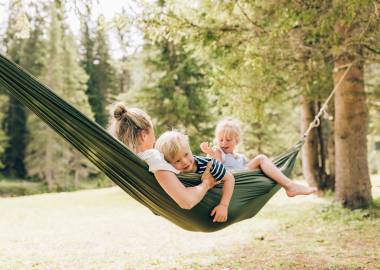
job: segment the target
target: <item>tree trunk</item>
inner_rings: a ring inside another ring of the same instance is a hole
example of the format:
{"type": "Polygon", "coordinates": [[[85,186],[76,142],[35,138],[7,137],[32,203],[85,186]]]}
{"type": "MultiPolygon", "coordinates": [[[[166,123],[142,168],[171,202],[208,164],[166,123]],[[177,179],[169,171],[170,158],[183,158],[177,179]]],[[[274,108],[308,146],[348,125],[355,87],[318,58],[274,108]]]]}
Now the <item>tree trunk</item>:
{"type": "MultiPolygon", "coordinates": [[[[321,116],[320,119],[320,124],[317,128],[316,126],[317,141],[318,157],[317,155],[318,165],[318,187],[320,190],[324,190],[327,188],[326,185],[327,180],[326,165],[326,154],[325,139],[324,130],[326,125],[324,120],[321,116]]],[[[320,111],[322,106],[320,101],[319,100],[316,104],[317,112],[319,112],[320,111]]]]}
{"type": "MultiPolygon", "coordinates": [[[[310,186],[318,187],[319,189],[318,172],[319,168],[318,163],[318,152],[317,137],[316,130],[313,128],[306,139],[305,143],[302,149],[302,168],[303,174],[307,181],[310,186]]],[[[307,97],[303,96],[301,98],[302,109],[301,114],[301,130],[302,134],[307,130],[310,124],[314,119],[315,115],[314,102],[309,100],[307,97]]]]}
{"type": "Polygon", "coordinates": [[[326,186],[327,189],[335,190],[335,146],[334,129],[335,117],[334,119],[335,113],[335,107],[333,102],[331,102],[330,106],[329,106],[327,111],[331,117],[330,121],[331,123],[329,135],[328,140],[328,145],[327,149],[328,155],[328,174],[326,186]]]}
{"type": "Polygon", "coordinates": [[[9,103],[9,107],[3,125],[4,125],[4,129],[9,139],[7,147],[5,148],[4,155],[1,159],[5,167],[2,171],[6,176],[11,177],[24,178],[26,175],[26,171],[24,161],[26,145],[26,138],[27,134],[26,119],[27,115],[25,107],[23,104],[19,103],[17,99],[10,94],[9,103]]]}
{"type": "Polygon", "coordinates": [[[53,131],[49,131],[47,135],[46,142],[48,143],[44,146],[46,147],[45,152],[44,176],[46,181],[48,185],[48,190],[51,191],[55,189],[56,185],[54,177],[53,164],[52,165],[53,158],[53,154],[51,134],[49,134],[53,131]]]}
{"type": "MultiPolygon", "coordinates": [[[[342,83],[335,93],[335,158],[336,186],[335,200],[342,203],[344,207],[352,209],[367,207],[372,201],[370,180],[367,157],[367,135],[368,115],[364,89],[363,66],[362,62],[356,62],[348,72],[342,83]]],[[[346,54],[338,58],[334,63],[336,68],[352,62],[355,58],[346,54]]],[[[336,85],[346,70],[344,67],[333,74],[334,85],[336,85]]],[[[362,52],[358,50],[359,55],[362,52]]]]}

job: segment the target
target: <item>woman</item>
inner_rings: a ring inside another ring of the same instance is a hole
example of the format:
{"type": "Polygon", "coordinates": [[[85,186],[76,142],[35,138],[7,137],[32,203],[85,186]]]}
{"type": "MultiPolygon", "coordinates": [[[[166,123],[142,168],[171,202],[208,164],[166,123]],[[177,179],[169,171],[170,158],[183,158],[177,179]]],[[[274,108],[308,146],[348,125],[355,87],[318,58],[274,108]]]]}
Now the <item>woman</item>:
{"type": "Polygon", "coordinates": [[[149,169],[154,175],[158,182],[168,195],[183,209],[191,209],[202,200],[209,189],[219,183],[215,179],[210,173],[211,164],[208,164],[206,171],[202,174],[202,183],[197,186],[191,187],[185,187],[179,180],[175,174],[179,172],[175,168],[164,160],[163,156],[158,150],[154,149],[155,136],[152,122],[148,114],[141,110],[136,108],[128,108],[122,103],[116,103],[111,110],[111,122],[108,131],[116,138],[123,143],[132,151],[149,165],[149,169]]]}

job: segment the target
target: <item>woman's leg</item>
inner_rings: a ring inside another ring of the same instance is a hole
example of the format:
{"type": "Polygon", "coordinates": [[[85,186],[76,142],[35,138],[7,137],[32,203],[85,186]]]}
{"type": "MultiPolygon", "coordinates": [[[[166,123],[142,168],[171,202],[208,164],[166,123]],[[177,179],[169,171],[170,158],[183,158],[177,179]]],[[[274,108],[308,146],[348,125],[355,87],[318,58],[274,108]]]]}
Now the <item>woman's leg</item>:
{"type": "Polygon", "coordinates": [[[248,163],[248,168],[252,170],[261,169],[264,173],[266,175],[272,179],[276,182],[286,190],[288,196],[292,197],[298,195],[307,195],[315,192],[317,189],[313,187],[304,186],[291,181],[288,177],[283,174],[280,169],[277,168],[269,158],[264,155],[260,154],[253,159],[248,163]]]}

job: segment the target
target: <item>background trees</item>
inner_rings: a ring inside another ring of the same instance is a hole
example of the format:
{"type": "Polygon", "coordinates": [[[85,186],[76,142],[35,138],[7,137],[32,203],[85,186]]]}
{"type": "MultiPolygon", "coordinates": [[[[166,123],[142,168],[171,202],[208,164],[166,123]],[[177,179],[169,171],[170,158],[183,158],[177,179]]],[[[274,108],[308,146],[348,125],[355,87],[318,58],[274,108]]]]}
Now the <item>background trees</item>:
{"type": "MultiPolygon", "coordinates": [[[[8,56],[14,60],[18,64],[29,70],[34,76],[39,76],[41,72],[45,53],[44,51],[45,45],[42,39],[44,23],[44,20],[41,14],[43,6],[33,2],[29,11],[35,15],[33,16],[24,12],[26,8],[21,1],[15,1],[9,1],[9,12],[8,27],[5,34],[4,41],[5,48],[8,56]],[[22,30],[22,24],[28,22],[26,30],[22,30]]],[[[8,102],[4,105],[5,116],[2,122],[2,126],[3,130],[7,136],[7,143],[1,159],[4,166],[2,172],[9,177],[26,177],[26,171],[24,162],[26,147],[27,127],[26,123],[27,119],[27,112],[25,107],[16,100],[13,96],[8,96],[8,102]]]]}
{"type": "MultiPolygon", "coordinates": [[[[333,80],[335,86],[348,63],[354,63],[335,96],[334,113],[334,124],[328,126],[334,135],[330,140],[334,146],[333,151],[328,152],[325,147],[330,133],[323,133],[324,125],[319,129],[314,130],[305,147],[304,158],[304,171],[313,184],[320,188],[331,187],[331,176],[335,176],[336,200],[351,208],[368,206],[371,201],[369,173],[367,163],[367,112],[364,88],[364,65],[378,61],[379,27],[378,7],[376,1],[326,1],[319,3],[314,3],[279,1],[230,1],[224,2],[201,1],[185,4],[174,2],[163,11],[152,10],[147,18],[152,30],[152,35],[158,39],[165,36],[177,41],[186,39],[190,48],[197,46],[199,55],[215,65],[213,77],[223,84],[213,83],[224,96],[229,96],[230,104],[244,104],[234,109],[254,119],[246,110],[245,101],[259,109],[259,116],[264,114],[268,107],[272,107],[281,97],[290,99],[294,96],[302,95],[304,120],[303,129],[312,118],[331,88],[333,80]],[[328,173],[325,163],[329,159],[332,166],[328,167],[335,170],[328,173]],[[333,72],[333,66],[338,70],[333,72]]],[[[266,123],[270,119],[262,117],[257,119],[257,123],[266,123]]],[[[266,135],[261,141],[269,141],[266,135]]]]}
{"type": "MultiPolygon", "coordinates": [[[[244,143],[241,150],[250,155],[261,153],[274,155],[288,147],[300,137],[344,72],[347,64],[354,63],[321,120],[321,125],[312,131],[306,141],[302,156],[302,170],[306,179],[321,190],[336,189],[336,200],[351,208],[364,207],[371,203],[369,169],[375,172],[380,165],[375,143],[379,141],[379,72],[379,7],[376,1],[364,0],[307,2],[303,1],[218,1],[208,0],[187,2],[174,1],[158,1],[156,5],[140,5],[136,15],[124,9],[111,22],[94,12],[96,4],[84,0],[84,12],[80,12],[81,34],[75,37],[70,34],[63,1],[52,1],[53,5],[48,11],[40,6],[34,13],[27,9],[29,36],[23,39],[16,37],[22,31],[15,27],[18,11],[11,4],[21,1],[11,1],[6,39],[7,55],[33,72],[64,97],[79,107],[103,126],[107,125],[107,105],[116,99],[124,100],[130,106],[140,106],[152,115],[159,133],[172,128],[185,130],[190,136],[193,149],[197,151],[200,140],[212,140],[212,131],[217,120],[225,116],[234,116],[240,119],[244,128],[244,143]],[[131,46],[137,37],[144,41],[141,47],[131,46]],[[116,54],[111,48],[116,41],[122,49],[116,54]],[[50,14],[47,20],[40,13],[50,14]],[[132,29],[141,29],[132,35],[132,29]],[[367,153],[367,136],[369,141],[367,153]]],[[[9,146],[14,142],[26,141],[28,151],[25,158],[21,158],[20,164],[28,163],[27,173],[31,175],[31,164],[51,150],[57,161],[63,156],[68,160],[76,160],[62,165],[63,171],[78,175],[73,168],[82,168],[80,159],[74,158],[61,149],[56,156],[51,149],[58,140],[52,135],[35,135],[45,129],[30,121],[23,124],[12,119],[11,113],[4,110],[3,133],[7,136],[8,149],[19,149],[9,146]],[[49,137],[50,146],[42,153],[36,139],[49,137]],[[30,132],[28,141],[15,135],[28,133],[7,128],[12,124],[30,132]]],[[[8,108],[13,108],[13,114],[22,117],[23,113],[15,110],[11,100],[3,99],[8,108]]],[[[34,174],[42,178],[43,166],[33,165],[36,169],[34,174]]],[[[4,154],[2,160],[5,165],[10,163],[12,155],[4,154]]],[[[13,157],[23,157],[21,153],[14,153],[13,157]]]]}
{"type": "MultiPolygon", "coordinates": [[[[88,98],[85,93],[86,87],[87,76],[77,61],[77,54],[73,37],[64,21],[65,12],[63,4],[58,1],[54,1],[47,8],[47,13],[49,17],[49,22],[47,28],[46,57],[44,58],[43,67],[40,78],[44,82],[61,96],[79,108],[87,116],[92,117],[92,112],[88,102],[88,98]]],[[[34,115],[30,115],[28,120],[29,132],[26,163],[29,176],[35,176],[47,182],[49,189],[60,189],[70,185],[71,182],[77,183],[81,177],[86,177],[91,170],[90,162],[83,158],[73,147],[68,145],[65,141],[56,134],[34,115]]]]}

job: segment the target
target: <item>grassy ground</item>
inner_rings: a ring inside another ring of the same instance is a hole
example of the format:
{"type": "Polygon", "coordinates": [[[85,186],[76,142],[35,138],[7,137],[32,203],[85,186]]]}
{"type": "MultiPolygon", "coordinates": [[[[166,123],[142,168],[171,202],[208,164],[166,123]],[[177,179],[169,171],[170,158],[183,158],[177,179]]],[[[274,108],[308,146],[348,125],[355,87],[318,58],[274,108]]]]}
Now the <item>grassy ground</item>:
{"type": "MultiPolygon", "coordinates": [[[[27,181],[16,179],[10,179],[0,178],[0,197],[12,197],[30,195],[39,194],[48,192],[48,188],[46,183],[42,182],[37,182],[27,181]]],[[[104,176],[99,176],[98,178],[85,181],[82,180],[79,184],[79,186],[75,187],[72,185],[68,185],[68,187],[62,187],[60,191],[70,191],[88,189],[93,189],[101,187],[109,187],[113,184],[109,179],[104,176]]],[[[56,192],[55,190],[51,192],[56,192]]]]}
{"type": "MultiPolygon", "coordinates": [[[[133,200],[117,187],[103,189],[39,195],[0,199],[0,269],[148,269],[341,269],[380,269],[380,208],[352,212],[331,204],[328,199],[323,199],[312,196],[288,199],[281,190],[255,218],[233,225],[222,231],[210,234],[187,232],[156,216],[133,200]]],[[[373,192],[375,197],[380,198],[380,176],[373,177],[373,192]]]]}

